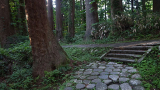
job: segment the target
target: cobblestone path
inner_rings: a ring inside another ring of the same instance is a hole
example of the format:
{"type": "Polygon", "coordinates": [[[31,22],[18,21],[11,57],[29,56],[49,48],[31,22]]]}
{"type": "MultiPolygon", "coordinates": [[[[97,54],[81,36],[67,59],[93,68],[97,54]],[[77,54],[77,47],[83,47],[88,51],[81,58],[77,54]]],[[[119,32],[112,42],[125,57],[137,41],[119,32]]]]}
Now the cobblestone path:
{"type": "Polygon", "coordinates": [[[107,63],[103,61],[103,62],[96,61],[96,62],[91,63],[88,65],[87,66],[87,70],[85,67],[83,70],[83,68],[78,71],[74,73],[74,79],[73,79],[66,83],[66,88],[65,86],[64,90],[145,90],[143,86],[141,84],[143,83],[139,80],[141,77],[138,73],[138,71],[134,68],[130,66],[122,64],[114,63],[116,62],[111,62],[107,63]]]}

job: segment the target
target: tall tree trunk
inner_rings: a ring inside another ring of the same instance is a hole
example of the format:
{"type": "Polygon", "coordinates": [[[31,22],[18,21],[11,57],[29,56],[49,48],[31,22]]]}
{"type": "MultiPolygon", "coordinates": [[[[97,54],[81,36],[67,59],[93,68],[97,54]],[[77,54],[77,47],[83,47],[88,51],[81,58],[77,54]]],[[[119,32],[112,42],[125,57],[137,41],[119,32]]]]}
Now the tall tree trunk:
{"type": "Polygon", "coordinates": [[[133,13],[133,7],[134,9],[133,4],[133,0],[131,0],[131,10],[133,13]]]}
{"type": "MultiPolygon", "coordinates": [[[[83,23],[86,23],[86,13],[84,12],[82,16],[83,18],[83,23]]],[[[86,1],[82,0],[83,6],[83,10],[86,10],[85,5],[86,7],[85,3],[85,2],[86,1]]],[[[84,28],[86,28],[85,26],[84,28]]]]}
{"type": "Polygon", "coordinates": [[[145,0],[142,0],[142,10],[144,18],[145,18],[144,23],[145,25],[146,23],[146,14],[147,16],[146,9],[145,0]]]}
{"type": "Polygon", "coordinates": [[[52,0],[48,0],[47,3],[48,1],[48,8],[47,6],[48,14],[48,18],[49,24],[52,30],[55,30],[54,23],[53,19],[54,21],[53,14],[53,9],[52,0]]]}
{"type": "Polygon", "coordinates": [[[60,40],[64,37],[63,36],[62,30],[63,32],[63,27],[62,24],[63,26],[62,20],[61,7],[61,0],[56,0],[56,35],[58,40],[60,40]]]}
{"type": "Polygon", "coordinates": [[[74,24],[75,12],[75,0],[68,0],[70,1],[69,14],[69,23],[68,21],[69,25],[68,26],[69,36],[73,38],[75,34],[75,28],[74,24]]]}
{"type": "Polygon", "coordinates": [[[107,19],[106,16],[106,8],[107,4],[106,6],[107,1],[105,1],[105,21],[107,19]]]}
{"type": "Polygon", "coordinates": [[[10,22],[11,18],[10,15],[9,0],[1,0],[0,3],[0,39],[1,47],[5,48],[3,47],[5,47],[7,37],[13,35],[15,33],[13,29],[12,31],[10,27],[10,22]]]}
{"type": "Polygon", "coordinates": [[[25,4],[24,0],[19,0],[20,7],[20,11],[21,25],[20,30],[22,30],[22,33],[20,34],[24,35],[28,35],[27,26],[26,19],[25,8],[25,4]]]}
{"type": "Polygon", "coordinates": [[[111,16],[113,20],[115,16],[116,15],[121,15],[121,12],[123,12],[122,0],[111,0],[111,16]]]}
{"type": "Polygon", "coordinates": [[[39,0],[37,3],[37,0],[25,0],[26,4],[26,7],[28,15],[28,28],[30,40],[32,48],[33,60],[33,76],[36,77],[38,76],[43,77],[44,75],[44,71],[51,71],[58,67],[67,63],[68,61],[69,63],[69,57],[68,59],[67,55],[59,44],[55,37],[54,36],[53,32],[50,27],[48,21],[46,9],[45,2],[45,0],[39,0]]]}
{"type": "Polygon", "coordinates": [[[92,0],[85,0],[86,4],[86,26],[85,39],[90,39],[90,38],[92,27],[93,24],[98,22],[98,15],[97,8],[98,10],[97,3],[98,2],[93,2],[91,5],[90,2],[94,1],[92,0]]]}
{"type": "Polygon", "coordinates": [[[153,12],[160,12],[160,0],[153,0],[153,12]]]}

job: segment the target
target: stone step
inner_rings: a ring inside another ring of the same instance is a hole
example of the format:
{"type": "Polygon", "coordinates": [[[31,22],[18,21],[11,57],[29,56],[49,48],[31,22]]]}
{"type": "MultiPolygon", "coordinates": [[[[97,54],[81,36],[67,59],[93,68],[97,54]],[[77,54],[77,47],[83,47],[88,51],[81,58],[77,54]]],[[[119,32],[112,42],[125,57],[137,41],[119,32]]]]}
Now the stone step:
{"type": "Polygon", "coordinates": [[[110,60],[116,61],[129,62],[137,62],[133,59],[123,58],[109,57],[103,57],[104,61],[105,59],[110,60]]]}
{"type": "Polygon", "coordinates": [[[141,55],[145,53],[147,51],[143,50],[112,50],[108,53],[112,53],[123,54],[140,54],[141,55]]]}
{"type": "Polygon", "coordinates": [[[107,57],[116,57],[127,58],[131,58],[136,59],[141,57],[141,55],[131,54],[120,54],[114,53],[110,53],[105,56],[107,57]]]}
{"type": "Polygon", "coordinates": [[[117,47],[113,49],[116,50],[147,50],[152,47],[150,46],[134,46],[128,47],[129,46],[125,47],[117,47]]]}

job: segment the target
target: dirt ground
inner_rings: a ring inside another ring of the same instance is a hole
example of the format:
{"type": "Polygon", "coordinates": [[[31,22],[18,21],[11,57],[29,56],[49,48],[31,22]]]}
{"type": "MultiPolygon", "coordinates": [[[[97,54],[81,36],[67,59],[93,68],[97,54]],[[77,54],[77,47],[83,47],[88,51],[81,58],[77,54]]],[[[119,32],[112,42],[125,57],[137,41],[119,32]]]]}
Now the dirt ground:
{"type": "Polygon", "coordinates": [[[63,48],[71,47],[80,47],[78,48],[87,47],[118,47],[129,46],[142,45],[160,45],[160,40],[144,40],[146,41],[142,41],[128,42],[121,43],[107,44],[94,44],[80,45],[66,45],[61,47],[65,47],[63,48]]]}

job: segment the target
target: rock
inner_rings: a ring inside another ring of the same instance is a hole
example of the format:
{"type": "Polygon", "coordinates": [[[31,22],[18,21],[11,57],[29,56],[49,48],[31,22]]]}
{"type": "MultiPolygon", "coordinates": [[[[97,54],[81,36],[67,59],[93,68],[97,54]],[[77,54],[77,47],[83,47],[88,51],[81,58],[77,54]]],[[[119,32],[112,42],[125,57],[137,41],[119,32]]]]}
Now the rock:
{"type": "Polygon", "coordinates": [[[75,83],[76,83],[77,79],[73,79],[71,80],[69,81],[75,83]]]}
{"type": "Polygon", "coordinates": [[[80,78],[82,76],[80,75],[75,75],[74,78],[80,78]]]}
{"type": "Polygon", "coordinates": [[[115,69],[115,67],[106,67],[109,69],[115,69]]]}
{"type": "Polygon", "coordinates": [[[100,69],[95,69],[92,71],[98,72],[102,72],[104,70],[100,69]]]}
{"type": "Polygon", "coordinates": [[[89,84],[90,82],[90,80],[83,80],[84,85],[85,84],[89,84]]]}
{"type": "Polygon", "coordinates": [[[109,68],[105,69],[106,72],[112,72],[112,69],[107,69],[109,68]]]}
{"type": "Polygon", "coordinates": [[[71,83],[67,83],[66,86],[71,86],[73,84],[71,83]]]}
{"type": "Polygon", "coordinates": [[[87,75],[88,75],[92,73],[92,71],[86,71],[82,74],[87,75]]]}
{"type": "Polygon", "coordinates": [[[102,75],[98,77],[101,79],[108,79],[108,75],[102,75]]]}
{"type": "Polygon", "coordinates": [[[137,80],[133,79],[129,81],[129,84],[132,86],[136,86],[141,85],[142,82],[139,80],[137,80]]]}
{"type": "Polygon", "coordinates": [[[111,65],[116,65],[118,63],[112,62],[107,63],[111,65]]]}
{"type": "Polygon", "coordinates": [[[119,69],[123,69],[125,67],[116,67],[119,69]]]}
{"type": "Polygon", "coordinates": [[[97,76],[90,76],[88,77],[86,78],[88,79],[97,79],[97,76]]]}
{"type": "Polygon", "coordinates": [[[107,89],[107,85],[101,82],[100,82],[96,84],[96,90],[106,90],[107,89]]]}
{"type": "Polygon", "coordinates": [[[85,72],[90,71],[92,71],[92,69],[86,69],[85,72]]]}
{"type": "Polygon", "coordinates": [[[132,70],[128,70],[128,72],[133,73],[138,71],[135,69],[130,69],[132,70]]]}
{"type": "Polygon", "coordinates": [[[117,65],[113,65],[116,67],[124,66],[121,64],[115,64],[117,65]]]}
{"type": "Polygon", "coordinates": [[[113,71],[122,71],[119,69],[113,69],[113,71]]]}
{"type": "Polygon", "coordinates": [[[122,72],[127,72],[129,70],[127,69],[122,69],[122,72]]]}
{"type": "Polygon", "coordinates": [[[107,67],[103,66],[100,66],[97,68],[101,69],[105,69],[107,67]]]}
{"type": "Polygon", "coordinates": [[[108,72],[101,72],[100,75],[108,75],[110,73],[108,72]]]}
{"type": "Polygon", "coordinates": [[[140,78],[142,77],[138,74],[135,74],[131,76],[131,78],[136,79],[140,78]]]}
{"type": "Polygon", "coordinates": [[[111,75],[120,74],[120,72],[110,72],[111,75]]]}
{"type": "Polygon", "coordinates": [[[73,88],[71,87],[67,87],[63,90],[73,90],[73,88]]]}
{"type": "Polygon", "coordinates": [[[80,72],[83,72],[85,70],[83,69],[79,69],[80,72]]]}
{"type": "Polygon", "coordinates": [[[99,79],[93,79],[92,82],[95,83],[101,82],[101,80],[99,79]]]}
{"type": "Polygon", "coordinates": [[[127,83],[124,83],[120,85],[121,89],[122,90],[132,90],[131,86],[127,83]]]}
{"type": "Polygon", "coordinates": [[[88,76],[81,76],[78,78],[83,79],[84,79],[88,76]]]}
{"type": "Polygon", "coordinates": [[[120,78],[119,79],[119,83],[121,83],[125,82],[129,80],[129,78],[122,77],[120,78]]]}
{"type": "Polygon", "coordinates": [[[119,90],[119,85],[117,84],[112,84],[108,86],[108,89],[117,90],[119,90]]]}
{"type": "Polygon", "coordinates": [[[97,68],[98,65],[95,63],[90,67],[93,68],[97,68]]]}
{"type": "Polygon", "coordinates": [[[86,86],[83,84],[77,84],[76,87],[76,89],[82,89],[86,86]]]}
{"type": "Polygon", "coordinates": [[[142,86],[135,86],[134,85],[133,90],[144,90],[146,89],[142,86]]]}
{"type": "Polygon", "coordinates": [[[123,72],[119,74],[121,75],[119,76],[124,77],[128,77],[130,74],[127,72],[123,72]]]}
{"type": "Polygon", "coordinates": [[[83,73],[82,71],[78,71],[74,73],[77,74],[79,75],[83,73]]]}
{"type": "Polygon", "coordinates": [[[99,72],[92,72],[91,75],[99,75],[99,72]]]}
{"type": "Polygon", "coordinates": [[[113,67],[113,65],[105,65],[108,67],[113,67]]]}
{"type": "Polygon", "coordinates": [[[125,69],[133,69],[133,67],[125,67],[125,69]]]}
{"type": "Polygon", "coordinates": [[[95,84],[89,84],[89,86],[88,84],[86,88],[89,89],[93,89],[95,86],[95,84]]]}
{"type": "Polygon", "coordinates": [[[109,78],[115,82],[117,82],[117,81],[119,77],[118,75],[109,75],[109,78]]]}
{"type": "Polygon", "coordinates": [[[82,83],[82,80],[78,80],[74,83],[82,83]]]}
{"type": "Polygon", "coordinates": [[[111,80],[104,80],[102,81],[106,84],[109,84],[113,81],[111,80]]]}

